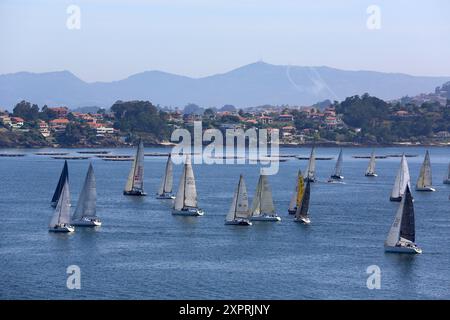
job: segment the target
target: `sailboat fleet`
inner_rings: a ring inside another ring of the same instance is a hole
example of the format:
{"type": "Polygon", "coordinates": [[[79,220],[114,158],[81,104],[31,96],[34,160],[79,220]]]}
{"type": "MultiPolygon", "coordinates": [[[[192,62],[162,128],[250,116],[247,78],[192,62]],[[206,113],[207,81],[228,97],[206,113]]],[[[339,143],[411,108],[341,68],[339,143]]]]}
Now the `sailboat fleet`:
{"type": "MultiPolygon", "coordinates": [[[[96,227],[101,225],[101,220],[97,217],[96,208],[96,183],[92,164],[89,165],[83,186],[73,215],[71,215],[71,203],[69,187],[69,174],[67,160],[65,162],[50,204],[55,208],[49,227],[49,232],[62,232],[69,233],[75,231],[75,227],[96,227]]],[[[422,251],[415,243],[415,226],[413,198],[411,192],[409,168],[406,157],[403,153],[389,200],[400,202],[393,222],[385,242],[385,251],[399,253],[421,253],[422,251]]],[[[251,226],[253,222],[281,222],[281,217],[277,215],[268,176],[261,172],[250,208],[249,199],[244,178],[241,174],[228,213],[225,218],[225,225],[251,226]]],[[[156,195],[156,199],[165,199],[173,201],[172,214],[180,216],[201,216],[205,213],[198,205],[196,183],[190,156],[186,155],[176,195],[172,195],[173,181],[173,164],[169,154],[159,189],[156,195]]],[[[312,148],[305,174],[299,169],[296,178],[295,189],[289,204],[288,213],[295,216],[293,221],[307,225],[311,224],[309,211],[311,192],[311,183],[316,182],[315,163],[315,148],[312,148]]],[[[136,152],[123,195],[144,196],[144,146],[140,140],[136,152]]],[[[416,191],[436,191],[432,186],[431,164],[429,152],[427,150],[424,158],[416,185],[416,191]]],[[[333,173],[327,182],[343,181],[343,152],[341,148],[333,173]]],[[[377,177],[375,170],[375,155],[372,151],[365,176],[370,177],[377,177]]],[[[444,178],[444,184],[450,184],[450,163],[447,174],[444,178]]]]}

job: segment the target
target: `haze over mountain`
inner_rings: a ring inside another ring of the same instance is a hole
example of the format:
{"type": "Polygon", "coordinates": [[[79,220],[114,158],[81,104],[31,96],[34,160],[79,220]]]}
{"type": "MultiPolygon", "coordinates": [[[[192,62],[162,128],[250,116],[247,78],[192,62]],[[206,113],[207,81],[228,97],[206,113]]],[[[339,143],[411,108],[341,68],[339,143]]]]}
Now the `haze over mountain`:
{"type": "Polygon", "coordinates": [[[27,100],[40,106],[65,105],[72,109],[88,106],[109,107],[117,100],[148,100],[161,106],[182,107],[190,102],[198,104],[203,107],[220,107],[226,104],[231,104],[241,108],[266,104],[310,105],[326,99],[341,100],[351,95],[367,93],[383,99],[393,99],[408,95],[431,92],[446,81],[450,81],[450,77],[431,77],[369,71],[347,71],[326,67],[311,67],[272,65],[264,62],[255,62],[225,73],[199,78],[193,78],[157,71],[148,71],[136,74],[120,81],[87,83],[68,71],[41,73],[22,72],[11,74],[0,75],[0,107],[11,110],[18,101],[27,100]]]}

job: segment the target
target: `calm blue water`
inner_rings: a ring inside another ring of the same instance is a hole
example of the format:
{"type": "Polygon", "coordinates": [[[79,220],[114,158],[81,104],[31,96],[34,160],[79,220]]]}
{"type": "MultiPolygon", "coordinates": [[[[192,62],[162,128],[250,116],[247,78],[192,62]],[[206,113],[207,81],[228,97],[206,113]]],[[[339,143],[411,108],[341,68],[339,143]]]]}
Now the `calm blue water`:
{"type": "MultiPolygon", "coordinates": [[[[145,186],[149,196],[142,198],[124,197],[122,192],[131,162],[106,162],[96,158],[92,159],[97,180],[98,198],[98,213],[104,225],[97,230],[79,228],[71,235],[48,234],[47,227],[52,211],[49,204],[64,161],[32,154],[37,150],[26,150],[27,156],[22,158],[0,158],[0,298],[13,299],[327,299],[349,299],[450,298],[450,203],[448,199],[450,186],[441,184],[450,158],[450,148],[430,148],[436,193],[415,193],[417,242],[425,252],[421,255],[408,256],[383,253],[383,244],[398,205],[388,200],[400,158],[377,160],[378,179],[364,177],[368,159],[352,159],[353,154],[370,154],[370,149],[344,149],[345,185],[320,183],[313,184],[310,212],[313,225],[307,227],[294,223],[286,212],[298,169],[305,169],[307,162],[293,159],[281,164],[279,174],[270,177],[276,207],[283,220],[279,223],[255,223],[250,227],[225,226],[223,222],[240,174],[244,174],[250,196],[254,193],[258,176],[258,167],[254,165],[194,165],[200,206],[206,210],[205,216],[196,218],[175,217],[170,214],[170,205],[153,197],[158,188],[166,159],[149,157],[145,158],[145,186]],[[66,289],[66,267],[73,264],[81,267],[81,290],[66,289]],[[369,290],[366,286],[366,267],[377,264],[381,269],[381,290],[369,290]]],[[[72,202],[75,206],[90,160],[69,161],[70,183],[72,202]]],[[[413,183],[417,178],[425,148],[379,148],[376,154],[409,153],[421,156],[408,159],[413,183]]],[[[334,161],[317,161],[317,176],[324,182],[334,166],[334,161]]],[[[338,148],[317,149],[317,156],[337,156],[338,148]]],[[[283,153],[309,155],[309,149],[282,149],[283,153]]],[[[175,186],[182,170],[179,165],[175,167],[175,186]]],[[[132,153],[132,149],[112,150],[117,153],[132,153]]],[[[161,148],[147,148],[148,152],[167,151],[161,148]]]]}

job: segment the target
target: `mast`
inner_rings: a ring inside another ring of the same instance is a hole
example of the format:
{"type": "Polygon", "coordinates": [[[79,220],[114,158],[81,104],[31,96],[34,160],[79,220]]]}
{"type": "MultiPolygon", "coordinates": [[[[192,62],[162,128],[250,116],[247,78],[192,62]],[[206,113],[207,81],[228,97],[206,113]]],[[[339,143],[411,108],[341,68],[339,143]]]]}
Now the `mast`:
{"type": "Polygon", "coordinates": [[[309,180],[314,180],[315,176],[315,147],[313,146],[311,151],[306,172],[306,174],[305,178],[309,180]]]}
{"type": "Polygon", "coordinates": [[[261,214],[261,202],[262,182],[262,175],[260,175],[259,178],[256,191],[255,196],[252,203],[252,207],[251,214],[252,216],[256,216],[261,214]]]}
{"type": "Polygon", "coordinates": [[[165,193],[171,193],[172,191],[173,177],[173,168],[171,159],[171,155],[170,153],[166,164],[165,172],[162,183],[157,194],[162,195],[165,193]]]}
{"type": "Polygon", "coordinates": [[[368,167],[366,171],[366,174],[374,174],[375,172],[375,156],[374,151],[372,151],[371,156],[368,167]]]}
{"type": "Polygon", "coordinates": [[[403,153],[402,157],[399,170],[398,171],[394,185],[391,195],[391,198],[397,198],[402,197],[407,184],[409,186],[410,181],[410,177],[409,172],[407,161],[405,156],[403,153]]]}
{"type": "Polygon", "coordinates": [[[143,165],[144,155],[143,144],[141,139],[139,139],[139,142],[135,157],[128,177],[125,189],[128,192],[137,190],[139,191],[143,191],[143,176],[144,170],[143,165]]]}
{"type": "Polygon", "coordinates": [[[335,170],[334,175],[337,176],[341,176],[342,172],[343,153],[342,149],[341,148],[340,151],[335,167],[335,170]]]}

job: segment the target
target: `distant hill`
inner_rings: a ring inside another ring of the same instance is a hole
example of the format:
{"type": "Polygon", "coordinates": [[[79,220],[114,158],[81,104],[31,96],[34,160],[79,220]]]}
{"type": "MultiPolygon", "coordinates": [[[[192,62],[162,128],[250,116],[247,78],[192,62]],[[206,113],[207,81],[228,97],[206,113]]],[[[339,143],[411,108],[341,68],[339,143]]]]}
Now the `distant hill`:
{"type": "Polygon", "coordinates": [[[366,71],[347,71],[326,67],[311,67],[272,65],[262,62],[256,62],[225,73],[201,78],[193,78],[157,71],[148,71],[133,75],[120,81],[86,83],[68,71],[41,73],[22,72],[11,74],[0,75],[0,107],[11,110],[17,102],[24,99],[42,106],[65,105],[72,109],[88,106],[95,106],[109,108],[116,100],[148,100],[157,105],[183,108],[187,103],[195,103],[203,107],[220,107],[227,104],[240,108],[267,104],[276,105],[286,104],[293,105],[310,105],[323,100],[342,100],[351,95],[367,93],[383,99],[392,99],[408,95],[413,96],[420,93],[434,91],[436,87],[450,80],[450,77],[432,77],[412,76],[404,74],[366,71]]]}

